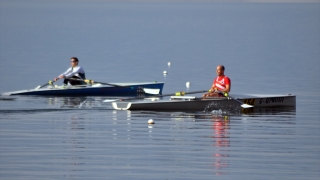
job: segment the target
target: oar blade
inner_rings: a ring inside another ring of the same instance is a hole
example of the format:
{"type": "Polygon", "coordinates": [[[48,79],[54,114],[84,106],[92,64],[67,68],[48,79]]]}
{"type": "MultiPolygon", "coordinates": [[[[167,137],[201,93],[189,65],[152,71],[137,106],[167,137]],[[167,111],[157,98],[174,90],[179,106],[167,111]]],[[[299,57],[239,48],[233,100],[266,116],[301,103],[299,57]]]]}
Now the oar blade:
{"type": "Polygon", "coordinates": [[[160,93],[160,89],[155,89],[147,88],[143,88],[144,92],[148,94],[152,94],[156,95],[160,93]]]}
{"type": "Polygon", "coordinates": [[[131,102],[119,102],[121,103],[117,102],[113,102],[112,105],[113,108],[117,110],[128,110],[131,106],[131,102]]]}
{"type": "Polygon", "coordinates": [[[114,102],[120,100],[118,99],[106,99],[102,102],[114,102]]]}
{"type": "Polygon", "coordinates": [[[250,108],[254,107],[254,106],[246,104],[242,104],[241,107],[244,108],[250,108]]]}

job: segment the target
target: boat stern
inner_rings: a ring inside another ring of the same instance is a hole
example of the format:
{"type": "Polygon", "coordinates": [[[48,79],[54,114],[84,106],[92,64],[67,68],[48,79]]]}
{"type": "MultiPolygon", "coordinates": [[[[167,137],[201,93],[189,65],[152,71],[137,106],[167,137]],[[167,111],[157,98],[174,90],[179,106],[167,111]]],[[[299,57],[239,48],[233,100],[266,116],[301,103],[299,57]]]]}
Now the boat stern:
{"type": "Polygon", "coordinates": [[[239,98],[242,102],[247,104],[252,105],[255,107],[281,107],[288,106],[295,107],[296,105],[296,95],[286,94],[288,95],[253,95],[249,97],[239,98]]]}

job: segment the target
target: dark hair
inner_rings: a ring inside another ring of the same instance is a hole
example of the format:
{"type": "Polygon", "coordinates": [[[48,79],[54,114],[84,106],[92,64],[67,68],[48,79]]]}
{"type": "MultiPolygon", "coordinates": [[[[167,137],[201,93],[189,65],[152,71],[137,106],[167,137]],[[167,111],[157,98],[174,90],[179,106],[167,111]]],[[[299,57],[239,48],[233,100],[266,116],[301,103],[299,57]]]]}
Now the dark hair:
{"type": "Polygon", "coordinates": [[[71,57],[71,59],[73,59],[77,62],[79,62],[78,58],[76,57],[71,57]]]}
{"type": "Polygon", "coordinates": [[[225,67],[222,65],[218,65],[221,66],[222,70],[225,70],[225,67]]]}

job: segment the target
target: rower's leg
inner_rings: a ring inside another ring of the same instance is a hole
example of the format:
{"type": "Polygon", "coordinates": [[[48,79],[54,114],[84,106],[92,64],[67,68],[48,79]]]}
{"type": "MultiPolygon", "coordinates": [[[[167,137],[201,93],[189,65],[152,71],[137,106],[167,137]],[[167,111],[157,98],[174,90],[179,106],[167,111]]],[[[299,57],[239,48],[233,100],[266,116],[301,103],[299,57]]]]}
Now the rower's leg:
{"type": "MultiPolygon", "coordinates": [[[[82,81],[77,81],[69,80],[69,83],[74,86],[75,85],[86,85],[86,83],[82,81]]],[[[72,76],[71,78],[76,79],[80,79],[80,78],[76,76],[72,76]]]]}
{"type": "Polygon", "coordinates": [[[68,85],[69,80],[68,79],[64,79],[64,83],[63,81],[64,85],[68,85]]]}

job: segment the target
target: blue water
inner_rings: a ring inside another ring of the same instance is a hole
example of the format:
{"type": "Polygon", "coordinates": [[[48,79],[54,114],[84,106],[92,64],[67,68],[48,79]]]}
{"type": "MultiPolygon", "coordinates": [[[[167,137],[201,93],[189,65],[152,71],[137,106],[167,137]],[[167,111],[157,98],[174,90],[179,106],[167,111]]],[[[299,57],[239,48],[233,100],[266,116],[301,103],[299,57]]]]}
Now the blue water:
{"type": "Polygon", "coordinates": [[[70,57],[77,56],[85,70],[87,78],[107,83],[158,81],[165,82],[163,93],[204,90],[211,86],[217,65],[222,64],[227,68],[225,72],[232,80],[232,93],[285,94],[289,93],[297,95],[296,111],[287,111],[282,109],[251,112],[229,112],[216,110],[197,112],[115,111],[109,103],[103,103],[104,97],[29,97],[17,96],[12,100],[0,100],[0,179],[188,179],[320,179],[320,82],[320,3],[222,3],[200,2],[151,2],[57,1],[18,1],[0,0],[0,93],[11,91],[36,88],[68,69],[70,57]],[[146,123],[151,118],[156,122],[153,126],[146,123]],[[191,88],[186,88],[186,82],[191,82],[191,88]],[[169,72],[164,76],[163,71],[169,72]]]}

